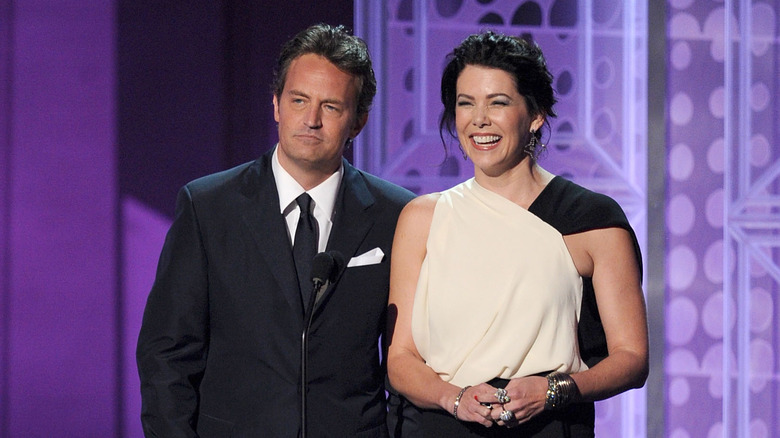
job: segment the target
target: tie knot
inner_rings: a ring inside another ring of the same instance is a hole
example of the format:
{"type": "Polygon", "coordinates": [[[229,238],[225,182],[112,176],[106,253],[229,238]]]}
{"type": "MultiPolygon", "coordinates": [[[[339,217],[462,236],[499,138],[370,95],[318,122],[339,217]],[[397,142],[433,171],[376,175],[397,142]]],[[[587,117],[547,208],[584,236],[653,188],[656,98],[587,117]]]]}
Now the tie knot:
{"type": "Polygon", "coordinates": [[[311,203],[312,199],[308,193],[304,192],[296,198],[296,202],[301,210],[301,215],[306,215],[310,214],[311,207],[311,203]]]}

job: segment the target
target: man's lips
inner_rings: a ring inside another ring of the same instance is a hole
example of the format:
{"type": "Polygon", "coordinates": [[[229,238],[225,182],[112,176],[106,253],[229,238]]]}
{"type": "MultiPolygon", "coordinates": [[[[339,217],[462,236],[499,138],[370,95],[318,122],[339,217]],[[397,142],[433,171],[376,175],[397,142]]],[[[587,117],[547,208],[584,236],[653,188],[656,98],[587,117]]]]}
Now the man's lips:
{"type": "Polygon", "coordinates": [[[294,136],[295,138],[305,142],[319,142],[323,140],[319,137],[319,136],[311,134],[306,133],[302,133],[300,134],[295,134],[294,136]]]}

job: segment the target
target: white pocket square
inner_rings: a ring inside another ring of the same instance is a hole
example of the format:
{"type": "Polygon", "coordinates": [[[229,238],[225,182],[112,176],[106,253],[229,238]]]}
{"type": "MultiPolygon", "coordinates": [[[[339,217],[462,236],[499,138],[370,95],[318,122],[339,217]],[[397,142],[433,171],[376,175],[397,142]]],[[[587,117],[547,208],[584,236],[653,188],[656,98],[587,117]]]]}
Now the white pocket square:
{"type": "Polygon", "coordinates": [[[376,248],[358,256],[351,258],[348,263],[347,267],[353,267],[371,265],[380,263],[384,259],[384,254],[380,247],[376,248]]]}

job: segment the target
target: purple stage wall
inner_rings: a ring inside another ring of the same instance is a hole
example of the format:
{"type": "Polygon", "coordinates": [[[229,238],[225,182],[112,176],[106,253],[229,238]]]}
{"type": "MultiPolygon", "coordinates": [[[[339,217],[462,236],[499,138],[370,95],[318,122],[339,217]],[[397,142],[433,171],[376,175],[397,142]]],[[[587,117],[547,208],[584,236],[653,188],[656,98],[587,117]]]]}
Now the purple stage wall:
{"type": "Polygon", "coordinates": [[[76,7],[70,2],[27,1],[18,3],[1,2],[3,63],[1,106],[3,122],[2,141],[2,215],[1,268],[2,326],[2,385],[0,437],[84,436],[105,437],[114,435],[121,405],[116,402],[123,390],[117,376],[119,346],[117,302],[118,222],[115,147],[114,16],[111,2],[84,2],[76,7]]]}
{"type": "Polygon", "coordinates": [[[152,0],[87,1],[83,0],[33,1],[0,0],[0,437],[141,437],[139,384],[133,355],[142,313],[178,188],[190,179],[246,161],[272,146],[276,136],[269,89],[271,69],[281,43],[299,30],[318,21],[349,25],[353,22],[352,4],[345,2],[311,4],[308,0],[159,2],[152,0]]]}
{"type": "Polygon", "coordinates": [[[693,2],[689,0],[670,0],[668,15],[668,182],[667,201],[666,387],[667,437],[780,437],[780,263],[780,46],[780,1],[693,2]]]}
{"type": "MultiPolygon", "coordinates": [[[[648,392],[662,396],[647,400],[643,390],[599,404],[599,436],[740,437],[780,437],[780,215],[780,1],[667,1],[666,58],[646,59],[646,39],[657,37],[646,25],[647,5],[626,1],[389,0],[355,2],[355,30],[370,42],[380,82],[380,93],[368,127],[355,150],[356,164],[423,193],[448,187],[468,176],[470,166],[458,157],[437,168],[443,156],[435,126],[439,69],[444,54],[467,34],[487,27],[534,36],[546,51],[561,94],[561,117],[554,123],[549,152],[542,164],[620,200],[642,239],[645,256],[666,260],[667,271],[645,283],[665,282],[663,305],[649,309],[667,322],[650,330],[665,341],[663,371],[648,392]],[[644,181],[660,170],[668,174],[664,203],[665,247],[645,247],[652,196],[644,181]],[[647,93],[666,94],[666,156],[648,156],[647,93]],[[652,89],[647,66],[666,64],[666,90],[652,89]]],[[[309,2],[277,1],[260,8],[251,1],[227,1],[221,10],[209,2],[193,2],[190,7],[158,6],[152,18],[143,15],[155,2],[0,1],[0,437],[140,437],[138,380],[134,360],[135,339],[178,186],[202,173],[227,167],[259,153],[274,140],[266,83],[279,42],[319,17],[331,23],[352,13],[318,2],[298,24],[267,26],[276,37],[259,35],[259,25],[309,2]],[[143,80],[149,69],[159,76],[143,80]],[[198,128],[185,131],[183,120],[198,128]]]]}

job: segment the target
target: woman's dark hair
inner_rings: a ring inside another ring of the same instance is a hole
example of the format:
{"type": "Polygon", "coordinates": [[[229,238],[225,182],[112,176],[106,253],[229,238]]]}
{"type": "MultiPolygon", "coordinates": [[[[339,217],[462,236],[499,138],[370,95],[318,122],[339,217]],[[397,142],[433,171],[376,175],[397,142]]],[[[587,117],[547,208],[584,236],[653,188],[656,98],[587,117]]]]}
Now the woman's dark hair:
{"type": "MultiPolygon", "coordinates": [[[[444,108],[439,124],[440,136],[446,147],[444,132],[457,139],[455,126],[456,88],[458,77],[467,65],[472,65],[500,69],[510,74],[514,80],[518,93],[524,97],[531,116],[543,115],[548,126],[547,117],[557,117],[552,106],[557,102],[552,85],[553,77],[548,70],[543,54],[538,45],[517,37],[509,36],[489,31],[470,35],[447,56],[448,62],[444,70],[441,82],[441,98],[444,108]]],[[[541,139],[541,132],[536,132],[537,139],[541,139]]]]}
{"type": "Polygon", "coordinates": [[[357,77],[359,88],[357,107],[357,114],[361,115],[369,112],[376,90],[376,81],[370,57],[365,42],[360,38],[349,34],[344,26],[332,26],[325,24],[317,24],[302,31],[283,45],[281,52],[274,70],[274,79],[272,85],[272,90],[275,96],[279,99],[284,88],[288,70],[292,61],[305,54],[315,54],[325,58],[341,70],[357,77]]]}

